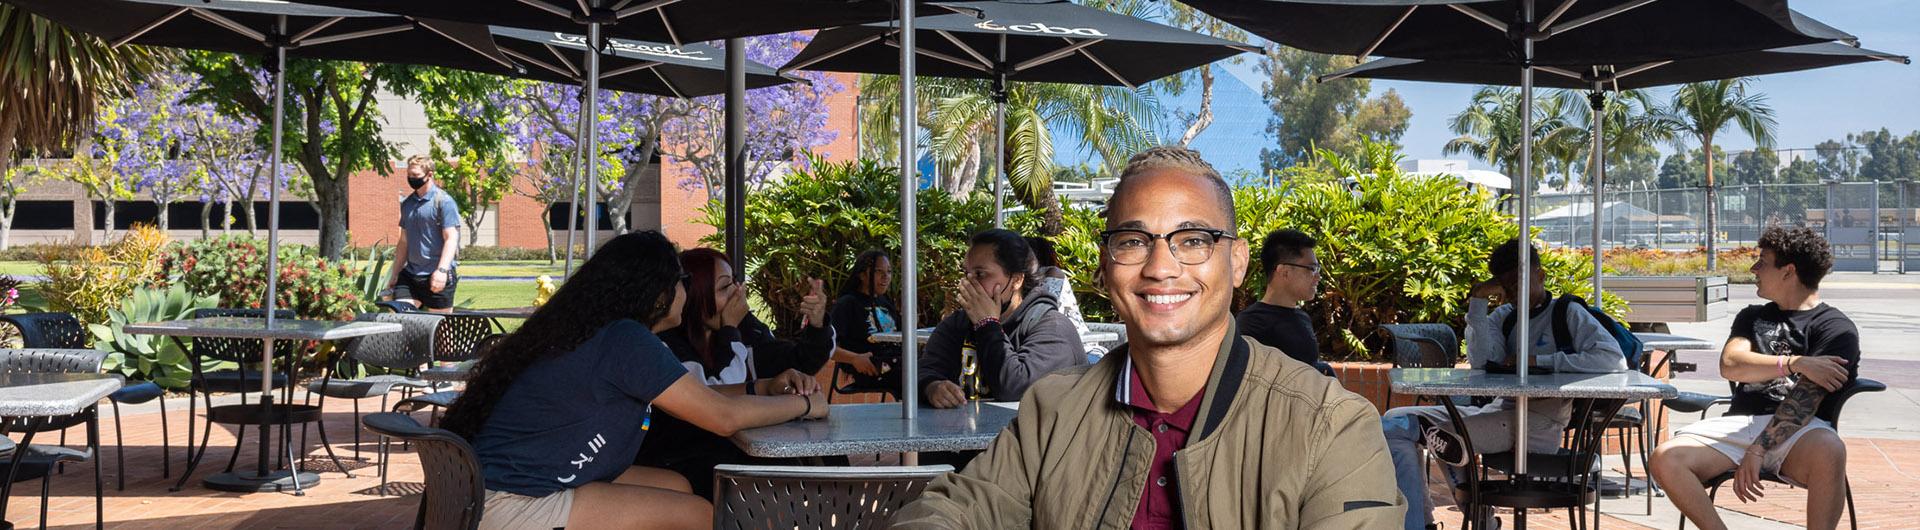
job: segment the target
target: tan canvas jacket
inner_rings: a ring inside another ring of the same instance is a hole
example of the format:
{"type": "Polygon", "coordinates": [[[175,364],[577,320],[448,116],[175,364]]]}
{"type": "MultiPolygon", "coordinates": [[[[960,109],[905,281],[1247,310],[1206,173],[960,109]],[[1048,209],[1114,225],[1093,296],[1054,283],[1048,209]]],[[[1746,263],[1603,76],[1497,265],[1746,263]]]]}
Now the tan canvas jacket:
{"type": "MultiPolygon", "coordinates": [[[[1183,522],[1188,529],[1387,529],[1403,527],[1405,501],[1397,490],[1377,411],[1371,403],[1279,351],[1232,333],[1211,371],[1191,441],[1175,455],[1174,465],[1183,522]]],[[[895,514],[895,529],[1024,528],[1065,529],[1127,528],[1138,506],[1154,451],[1155,437],[1132,421],[1130,411],[1115,399],[1117,378],[1128,354],[1124,346],[1094,365],[1063,370],[1036,382],[1021,401],[1019,417],[961,472],[937,479],[920,498],[895,514]]]]}

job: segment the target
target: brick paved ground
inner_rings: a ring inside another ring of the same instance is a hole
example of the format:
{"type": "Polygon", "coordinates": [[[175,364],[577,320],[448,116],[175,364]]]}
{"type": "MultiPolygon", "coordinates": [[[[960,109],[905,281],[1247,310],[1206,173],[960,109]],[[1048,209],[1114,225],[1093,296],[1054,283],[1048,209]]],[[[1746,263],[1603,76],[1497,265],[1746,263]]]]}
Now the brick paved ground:
{"type": "MultiPolygon", "coordinates": [[[[102,421],[107,483],[105,506],[109,528],[219,529],[224,528],[401,528],[411,524],[418,496],[405,495],[378,496],[374,490],[378,482],[370,462],[349,464],[357,476],[350,479],[318,460],[324,479],[304,496],[274,493],[238,494],[209,491],[198,484],[198,478],[223,469],[233,443],[231,431],[216,427],[211,452],[186,489],[168,493],[172,480],[160,477],[159,415],[147,410],[126,416],[128,481],[126,491],[114,491],[111,420],[102,421]]],[[[1920,441],[1855,439],[1850,447],[1849,466],[1864,528],[1916,528],[1920,519],[1920,441]]],[[[49,526],[60,528],[90,527],[93,519],[91,468],[82,464],[54,477],[49,526]]],[[[1805,499],[1801,492],[1775,487],[1760,504],[1742,505],[1729,494],[1721,499],[1722,508],[1799,526],[1805,499]]],[[[334,447],[345,458],[351,457],[353,419],[347,402],[330,400],[326,417],[334,447]]],[[[38,522],[37,481],[20,484],[5,514],[21,528],[31,528],[38,522]]],[[[390,478],[398,490],[418,492],[421,476],[414,454],[396,449],[390,478]]],[[[182,468],[184,415],[172,412],[176,474],[182,468]]],[[[1532,516],[1535,528],[1566,528],[1565,512],[1532,516]]],[[[1643,500],[1608,500],[1607,508],[1637,513],[1643,510],[1643,500]]],[[[1438,513],[1447,528],[1459,528],[1458,514],[1444,507],[1438,513]]],[[[1605,528],[1643,528],[1635,523],[1608,517],[1605,528]]],[[[1451,504],[1445,493],[1436,488],[1432,496],[1439,505],[1451,504]]],[[[371,437],[362,437],[369,461],[376,447],[371,437]]],[[[243,464],[255,455],[251,442],[240,453],[243,464]]],[[[323,456],[315,436],[309,456],[323,456]]],[[[81,430],[73,430],[68,441],[79,444],[81,430]]],[[[35,441],[54,441],[44,434],[35,441]]],[[[1655,499],[1657,509],[1665,500],[1655,499]]]]}

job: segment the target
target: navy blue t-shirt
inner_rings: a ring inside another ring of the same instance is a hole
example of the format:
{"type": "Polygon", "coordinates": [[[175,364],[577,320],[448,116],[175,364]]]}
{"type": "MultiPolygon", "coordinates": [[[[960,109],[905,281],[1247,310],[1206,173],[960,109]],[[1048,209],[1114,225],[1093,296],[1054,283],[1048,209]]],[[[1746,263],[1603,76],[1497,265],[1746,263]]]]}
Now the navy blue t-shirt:
{"type": "Polygon", "coordinates": [[[620,320],[610,324],[573,351],[534,363],[514,380],[472,442],[488,489],[539,497],[592,482],[613,480],[632,465],[650,424],[651,401],[687,372],[662,341],[644,325],[632,320],[620,320]]]}

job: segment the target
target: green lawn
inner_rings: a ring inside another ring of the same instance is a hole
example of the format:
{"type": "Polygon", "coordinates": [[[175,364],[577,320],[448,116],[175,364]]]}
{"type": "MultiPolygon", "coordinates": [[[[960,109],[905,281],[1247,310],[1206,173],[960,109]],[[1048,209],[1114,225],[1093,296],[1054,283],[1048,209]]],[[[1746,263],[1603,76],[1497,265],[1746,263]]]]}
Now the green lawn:
{"type": "Polygon", "coordinates": [[[462,280],[456,288],[455,299],[456,306],[470,308],[494,308],[523,307],[531,305],[537,284],[531,281],[496,281],[462,280]]]}
{"type": "MultiPolygon", "coordinates": [[[[543,260],[531,261],[464,261],[459,263],[459,273],[463,276],[492,276],[535,277],[542,275],[548,275],[557,278],[563,276],[564,260],[549,265],[543,260]]],[[[575,266],[580,265],[576,260],[575,266]]]]}
{"type": "Polygon", "coordinates": [[[42,274],[41,267],[37,262],[29,261],[0,261],[0,275],[17,276],[36,276],[42,274]]]}

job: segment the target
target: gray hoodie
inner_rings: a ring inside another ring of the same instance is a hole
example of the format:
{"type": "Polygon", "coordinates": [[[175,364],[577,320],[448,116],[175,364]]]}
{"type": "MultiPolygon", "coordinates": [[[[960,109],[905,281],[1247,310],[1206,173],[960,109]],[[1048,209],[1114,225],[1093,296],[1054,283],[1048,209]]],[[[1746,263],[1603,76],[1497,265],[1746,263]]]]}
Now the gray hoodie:
{"type": "Polygon", "coordinates": [[[1032,282],[1021,303],[1003,322],[991,323],[975,328],[963,310],[952,313],[938,324],[920,356],[917,383],[923,391],[928,383],[938,380],[959,382],[963,367],[962,350],[971,344],[978,358],[977,369],[989,396],[993,401],[1016,402],[1033,382],[1058,369],[1085,364],[1086,356],[1079,335],[1072,321],[1058,310],[1058,300],[1042,282],[1032,282]]]}

